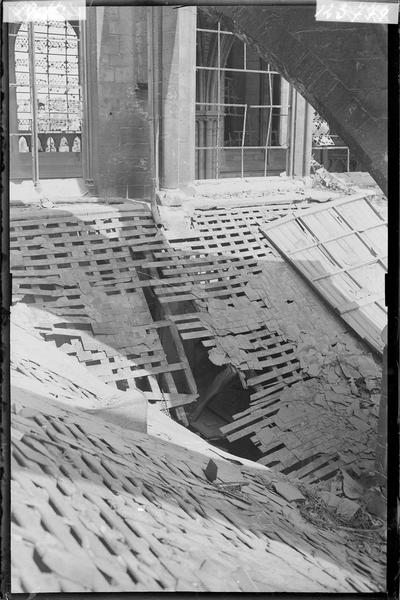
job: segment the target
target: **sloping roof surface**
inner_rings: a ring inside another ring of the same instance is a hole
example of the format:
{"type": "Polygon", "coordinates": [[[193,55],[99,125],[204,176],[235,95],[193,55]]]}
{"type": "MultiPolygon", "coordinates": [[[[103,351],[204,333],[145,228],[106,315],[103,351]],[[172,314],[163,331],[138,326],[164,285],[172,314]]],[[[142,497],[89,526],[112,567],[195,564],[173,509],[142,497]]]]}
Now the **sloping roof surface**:
{"type": "Polygon", "coordinates": [[[107,422],[105,413],[93,414],[84,407],[105,403],[100,386],[88,401],[85,383],[70,370],[68,398],[65,394],[68,365],[60,368],[65,356],[56,349],[58,365],[46,366],[46,357],[37,351],[32,356],[28,345],[25,349],[26,362],[22,372],[16,357],[12,379],[12,592],[209,591],[296,591],[378,591],[384,588],[382,540],[374,531],[368,538],[368,547],[354,539],[354,532],[314,526],[300,514],[310,501],[304,489],[305,497],[282,476],[260,466],[220,456],[204,440],[195,450],[186,448],[196,437],[161,413],[149,418],[150,434],[142,433],[107,422]],[[211,484],[204,471],[212,454],[218,469],[216,480],[211,484]],[[31,371],[32,364],[41,369],[40,381],[31,371]],[[287,501],[288,493],[299,497],[299,503],[287,501]]]}
{"type": "Polygon", "coordinates": [[[381,338],[381,333],[387,321],[384,293],[384,281],[387,270],[387,221],[362,192],[359,196],[349,196],[306,211],[299,215],[287,217],[271,224],[265,224],[260,228],[264,234],[279,250],[306,278],[310,283],[334,308],[343,319],[376,351],[382,353],[384,344],[381,338]]]}

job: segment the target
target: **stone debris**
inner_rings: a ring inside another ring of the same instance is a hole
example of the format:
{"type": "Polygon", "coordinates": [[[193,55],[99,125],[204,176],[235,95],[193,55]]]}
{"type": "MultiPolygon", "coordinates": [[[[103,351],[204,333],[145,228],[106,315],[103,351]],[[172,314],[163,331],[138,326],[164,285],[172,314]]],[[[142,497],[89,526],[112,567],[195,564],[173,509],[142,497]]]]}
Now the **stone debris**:
{"type": "Polygon", "coordinates": [[[368,491],[364,499],[365,504],[368,511],[373,515],[381,519],[386,520],[387,514],[387,504],[384,495],[380,489],[373,489],[368,491]]]}
{"type": "Polygon", "coordinates": [[[318,494],[318,496],[326,505],[329,511],[333,513],[337,511],[336,510],[339,504],[340,500],[340,498],[331,492],[325,491],[323,491],[318,494]]]}
{"type": "Polygon", "coordinates": [[[313,158],[311,162],[312,182],[313,188],[326,191],[327,189],[331,193],[334,191],[346,194],[350,194],[354,193],[354,186],[352,186],[352,182],[344,182],[341,177],[334,173],[330,173],[326,168],[322,166],[316,161],[313,158]]]}
{"type": "Polygon", "coordinates": [[[386,509],[385,492],[373,483],[376,478],[372,476],[355,478],[349,475],[345,470],[341,469],[339,473],[329,482],[322,482],[308,488],[318,501],[322,502],[334,520],[331,524],[341,526],[345,524],[358,531],[368,531],[379,528],[384,532],[386,517],[386,509]]]}
{"type": "Polygon", "coordinates": [[[245,480],[243,479],[240,467],[239,467],[231,462],[225,462],[219,466],[217,477],[223,483],[220,485],[229,485],[236,484],[238,485],[245,484],[245,480]]]}
{"type": "Polygon", "coordinates": [[[339,500],[339,501],[336,507],[336,512],[339,517],[348,522],[352,521],[356,515],[360,511],[361,505],[347,498],[343,498],[339,500]]]}
{"type": "Polygon", "coordinates": [[[300,501],[305,500],[304,495],[295,487],[287,483],[283,482],[275,482],[273,487],[277,493],[289,502],[296,502],[300,501]]]}

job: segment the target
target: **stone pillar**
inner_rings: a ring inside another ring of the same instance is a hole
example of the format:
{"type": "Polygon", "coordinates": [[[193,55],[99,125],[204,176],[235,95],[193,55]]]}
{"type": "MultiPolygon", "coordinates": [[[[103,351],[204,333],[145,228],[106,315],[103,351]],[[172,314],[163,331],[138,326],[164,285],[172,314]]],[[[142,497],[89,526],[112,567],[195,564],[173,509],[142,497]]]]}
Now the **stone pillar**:
{"type": "Polygon", "coordinates": [[[97,194],[107,197],[151,198],[153,188],[150,141],[150,117],[148,97],[147,32],[147,6],[106,6],[88,8],[90,16],[95,10],[96,22],[88,39],[88,54],[90,54],[91,82],[88,93],[91,97],[93,115],[91,120],[92,134],[92,166],[97,194]],[[92,73],[96,64],[96,73],[92,73]]]}
{"type": "Polygon", "coordinates": [[[310,104],[293,88],[292,93],[290,128],[289,143],[290,144],[289,157],[288,174],[292,176],[307,176],[310,172],[310,164],[312,153],[312,126],[313,110],[310,104]]]}
{"type": "Polygon", "coordinates": [[[191,183],[195,178],[195,103],[196,81],[195,67],[196,63],[196,7],[186,7],[178,8],[162,7],[161,36],[161,54],[160,58],[161,66],[160,138],[159,142],[160,170],[160,187],[167,190],[181,188],[191,183]]]}

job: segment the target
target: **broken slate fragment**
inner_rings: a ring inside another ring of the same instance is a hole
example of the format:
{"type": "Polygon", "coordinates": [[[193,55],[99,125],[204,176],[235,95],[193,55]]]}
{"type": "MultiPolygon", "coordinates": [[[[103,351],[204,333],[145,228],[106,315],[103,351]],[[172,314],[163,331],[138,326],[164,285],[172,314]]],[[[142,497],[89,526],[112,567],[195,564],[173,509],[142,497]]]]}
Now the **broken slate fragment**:
{"type": "Polygon", "coordinates": [[[205,469],[204,470],[205,475],[208,480],[208,481],[213,482],[216,478],[218,469],[216,463],[211,459],[210,459],[205,469]]]}
{"type": "Polygon", "coordinates": [[[300,330],[296,324],[292,323],[283,323],[281,324],[283,333],[288,340],[295,341],[299,340],[300,336],[300,330]]]}
{"type": "Polygon", "coordinates": [[[386,503],[384,497],[378,489],[374,489],[366,496],[366,505],[368,512],[382,519],[386,519],[386,503]]]}
{"type": "Polygon", "coordinates": [[[347,361],[341,357],[337,357],[339,358],[339,363],[344,375],[349,379],[359,379],[361,376],[358,370],[354,367],[347,361]]]}
{"type": "Polygon", "coordinates": [[[237,466],[229,462],[220,462],[218,466],[218,479],[226,483],[233,483],[238,484],[244,482],[243,475],[242,477],[241,469],[237,466]]]}
{"type": "Polygon", "coordinates": [[[324,502],[330,513],[335,512],[340,501],[340,498],[333,493],[328,491],[321,491],[318,495],[320,499],[324,502]]]}
{"type": "Polygon", "coordinates": [[[361,432],[369,431],[370,427],[370,426],[361,419],[355,416],[349,418],[349,422],[351,423],[353,427],[361,432]]]}
{"type": "Polygon", "coordinates": [[[274,482],[273,486],[276,492],[282,497],[289,502],[301,501],[305,500],[304,495],[295,487],[285,482],[274,482]]]}
{"type": "Polygon", "coordinates": [[[349,475],[346,471],[342,470],[343,482],[343,492],[347,498],[354,500],[360,498],[363,494],[363,487],[349,475]]]}
{"type": "Polygon", "coordinates": [[[347,498],[342,498],[339,503],[336,510],[336,514],[346,521],[351,521],[355,516],[360,509],[361,508],[359,504],[347,498]]]}

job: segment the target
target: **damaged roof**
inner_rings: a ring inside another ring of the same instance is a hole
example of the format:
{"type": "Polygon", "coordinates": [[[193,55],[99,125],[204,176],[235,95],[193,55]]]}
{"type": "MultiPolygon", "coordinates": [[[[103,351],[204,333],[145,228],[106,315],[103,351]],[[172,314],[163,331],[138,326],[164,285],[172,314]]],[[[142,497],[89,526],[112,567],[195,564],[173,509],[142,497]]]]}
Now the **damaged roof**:
{"type": "Polygon", "coordinates": [[[371,465],[380,386],[380,366],[368,350],[265,239],[258,223],[269,218],[267,209],[252,211],[250,221],[242,209],[226,209],[222,225],[217,209],[195,210],[188,229],[169,241],[146,204],[120,201],[110,205],[101,202],[44,209],[13,209],[10,232],[13,275],[12,410],[13,592],[134,591],[362,591],[384,591],[383,525],[365,514],[354,498],[337,495],[333,486],[326,499],[311,483],[334,476],[340,468],[367,471],[371,465]],[[182,343],[190,339],[202,341],[213,364],[230,365],[250,392],[250,405],[222,428],[228,440],[248,435],[263,455],[256,464],[218,450],[168,417],[169,409],[181,410],[195,402],[199,393],[182,343]]]}
{"type": "MultiPolygon", "coordinates": [[[[196,311],[179,310],[179,305],[172,316],[184,340],[200,340],[208,350],[210,361],[217,365],[233,365],[237,370],[243,384],[250,392],[250,406],[233,415],[232,421],[219,428],[231,443],[246,437],[253,442],[262,455],[259,461],[309,482],[334,476],[338,468],[349,465],[357,473],[373,469],[382,372],[380,359],[352,331],[348,324],[324,303],[308,283],[263,235],[264,228],[272,236],[273,232],[293,223],[299,223],[298,231],[303,232],[301,223],[321,217],[318,233],[327,225],[323,215],[341,211],[347,214],[347,224],[336,214],[337,226],[345,229],[345,243],[364,234],[371,262],[376,261],[379,248],[385,247],[386,223],[383,215],[366,198],[368,191],[343,195],[315,206],[281,201],[278,215],[275,196],[261,207],[242,206],[224,207],[221,199],[209,208],[194,208],[187,218],[191,229],[174,231],[174,209],[169,209],[172,230],[166,233],[172,246],[186,253],[190,244],[210,260],[215,251],[234,260],[257,260],[247,279],[223,296],[223,278],[216,278],[213,285],[218,289],[219,297],[194,299],[196,311]],[[363,219],[357,222],[354,215],[364,208],[363,219]]],[[[362,289],[364,299],[360,311],[364,310],[368,299],[374,304],[376,293],[383,294],[384,282],[382,277],[373,282],[376,290],[362,289]]],[[[167,303],[166,293],[160,289],[156,291],[167,303]]],[[[329,233],[323,233],[320,238],[327,241],[329,233]]],[[[318,239],[313,241],[318,252],[320,247],[318,239]]]]}
{"type": "MultiPolygon", "coordinates": [[[[86,383],[82,376],[85,368],[71,369],[70,359],[41,340],[32,340],[29,332],[14,327],[13,337],[12,410],[12,592],[203,591],[245,592],[290,591],[375,592],[384,590],[383,532],[378,530],[366,531],[359,538],[345,527],[334,530],[327,514],[317,527],[308,517],[316,507],[315,499],[305,488],[262,466],[229,455],[212,447],[153,407],[149,407],[147,433],[135,431],[132,419],[122,426],[109,419],[106,412],[93,410],[95,406],[112,408],[117,399],[110,399],[108,387],[89,374],[86,383]],[[206,473],[211,458],[216,474],[215,480],[206,473]],[[21,369],[22,342],[25,362],[21,369]],[[363,540],[368,540],[368,552],[364,548],[363,540]]],[[[131,397],[131,391],[119,393],[131,397]]],[[[131,405],[141,404],[139,397],[131,405]]]]}
{"type": "MultiPolygon", "coordinates": [[[[10,231],[14,302],[29,304],[36,333],[75,358],[103,381],[121,390],[140,388],[148,400],[161,402],[164,409],[179,408],[196,401],[198,390],[182,342],[200,339],[214,365],[231,365],[250,394],[250,405],[219,428],[229,442],[248,437],[261,454],[260,462],[311,481],[335,475],[339,467],[350,464],[355,471],[368,471],[373,463],[381,373],[380,364],[350,331],[345,322],[328,309],[310,287],[265,239],[261,230],[270,222],[277,227],[287,219],[302,218],[343,205],[347,210],[363,201],[358,193],[312,208],[301,198],[275,198],[261,206],[218,207],[192,210],[179,232],[163,228],[145,203],[119,201],[111,205],[100,202],[44,209],[13,209],[10,231]],[[307,427],[296,427],[301,413],[315,415],[302,419],[307,427]],[[335,422],[335,436],[330,425],[335,422]]],[[[176,209],[162,207],[167,226],[175,223],[176,209]]],[[[371,209],[370,213],[386,228],[383,218],[371,209]]],[[[187,423],[185,412],[179,413],[181,421],[187,423]]]]}

